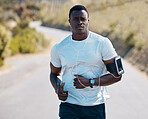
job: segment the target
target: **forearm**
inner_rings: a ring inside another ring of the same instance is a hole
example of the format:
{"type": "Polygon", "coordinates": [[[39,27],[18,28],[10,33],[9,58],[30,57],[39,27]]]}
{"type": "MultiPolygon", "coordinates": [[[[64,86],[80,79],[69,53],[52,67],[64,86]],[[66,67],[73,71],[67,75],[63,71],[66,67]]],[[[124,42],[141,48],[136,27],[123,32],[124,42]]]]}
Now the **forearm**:
{"type": "MultiPolygon", "coordinates": [[[[106,74],[104,75],[99,78],[94,78],[95,82],[95,86],[107,86],[115,83],[121,80],[121,77],[118,76],[118,78],[116,78],[110,74],[106,74]]],[[[116,75],[115,74],[115,76],[116,76],[116,75]]]]}
{"type": "Polygon", "coordinates": [[[65,82],[63,82],[60,86],[61,80],[57,77],[58,75],[51,73],[50,75],[50,79],[51,83],[54,88],[57,95],[59,99],[60,100],[65,101],[67,99],[68,95],[68,91],[64,91],[63,89],[64,89],[65,82]]]}
{"type": "Polygon", "coordinates": [[[50,81],[52,85],[55,90],[55,91],[59,88],[61,81],[57,76],[56,74],[51,73],[50,76],[50,81]]]}

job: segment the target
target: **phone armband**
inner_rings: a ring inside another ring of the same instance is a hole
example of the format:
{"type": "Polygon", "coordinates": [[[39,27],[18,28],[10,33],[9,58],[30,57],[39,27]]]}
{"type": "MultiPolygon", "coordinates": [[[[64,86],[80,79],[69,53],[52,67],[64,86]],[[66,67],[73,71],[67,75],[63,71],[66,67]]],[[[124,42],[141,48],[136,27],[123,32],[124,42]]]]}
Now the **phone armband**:
{"type": "Polygon", "coordinates": [[[107,71],[109,71],[111,73],[117,72],[118,75],[122,75],[124,72],[123,66],[122,65],[121,58],[122,57],[118,56],[114,59],[114,62],[112,63],[110,63],[106,65],[107,71]]]}

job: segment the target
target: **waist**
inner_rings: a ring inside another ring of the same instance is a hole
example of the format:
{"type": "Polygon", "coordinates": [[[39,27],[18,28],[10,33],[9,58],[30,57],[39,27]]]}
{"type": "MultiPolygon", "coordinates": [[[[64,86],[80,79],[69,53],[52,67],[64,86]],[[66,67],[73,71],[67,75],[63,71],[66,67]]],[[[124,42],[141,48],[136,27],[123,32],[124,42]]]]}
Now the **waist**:
{"type": "Polygon", "coordinates": [[[68,93],[68,97],[66,101],[62,101],[65,102],[67,102],[72,104],[76,104],[84,106],[92,106],[100,104],[105,102],[106,99],[109,98],[109,95],[106,89],[106,87],[95,87],[93,88],[89,88],[79,89],[67,88],[68,93]]]}

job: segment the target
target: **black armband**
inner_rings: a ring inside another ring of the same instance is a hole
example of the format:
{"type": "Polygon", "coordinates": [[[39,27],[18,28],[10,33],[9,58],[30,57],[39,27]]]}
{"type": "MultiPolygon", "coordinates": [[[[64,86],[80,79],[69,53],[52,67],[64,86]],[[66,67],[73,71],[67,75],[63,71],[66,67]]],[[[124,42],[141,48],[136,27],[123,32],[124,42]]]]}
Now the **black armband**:
{"type": "Polygon", "coordinates": [[[121,57],[119,56],[115,58],[113,63],[110,63],[106,65],[107,71],[111,72],[109,73],[113,73],[117,72],[118,75],[122,75],[124,72],[123,65],[122,67],[121,57]]]}
{"type": "Polygon", "coordinates": [[[107,71],[111,72],[109,73],[113,73],[117,72],[116,67],[114,62],[112,63],[110,63],[106,65],[107,71]]]}

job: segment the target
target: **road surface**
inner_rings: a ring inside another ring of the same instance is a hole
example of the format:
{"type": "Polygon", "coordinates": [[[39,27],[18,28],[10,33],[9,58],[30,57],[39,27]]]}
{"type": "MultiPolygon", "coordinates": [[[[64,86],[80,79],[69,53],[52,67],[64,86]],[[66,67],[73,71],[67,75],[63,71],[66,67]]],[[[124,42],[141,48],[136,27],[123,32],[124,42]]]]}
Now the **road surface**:
{"type": "MultiPolygon", "coordinates": [[[[58,119],[58,106],[59,102],[49,81],[49,59],[50,61],[49,53],[42,53],[44,54],[35,55],[23,56],[23,58],[9,60],[9,64],[13,67],[4,72],[1,71],[0,76],[0,119],[58,119]]],[[[142,73],[137,70],[132,66],[125,61],[124,62],[125,73],[121,81],[108,87],[111,98],[106,102],[106,107],[107,119],[147,119],[148,117],[148,77],[142,73]]],[[[38,31],[51,36],[57,39],[57,40],[61,40],[69,34],[70,32],[49,28],[39,26],[35,28],[38,30],[38,31]]]]}

